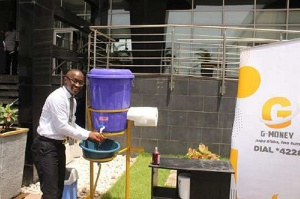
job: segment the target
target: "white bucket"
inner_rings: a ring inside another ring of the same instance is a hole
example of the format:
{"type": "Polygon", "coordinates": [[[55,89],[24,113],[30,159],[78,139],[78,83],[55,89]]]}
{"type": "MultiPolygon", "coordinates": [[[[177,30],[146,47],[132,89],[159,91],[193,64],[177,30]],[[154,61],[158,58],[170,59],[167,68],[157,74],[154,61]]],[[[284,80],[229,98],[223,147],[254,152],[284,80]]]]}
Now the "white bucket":
{"type": "Polygon", "coordinates": [[[190,174],[188,173],[180,173],[178,176],[178,187],[179,197],[182,199],[189,199],[190,197],[190,174]]]}

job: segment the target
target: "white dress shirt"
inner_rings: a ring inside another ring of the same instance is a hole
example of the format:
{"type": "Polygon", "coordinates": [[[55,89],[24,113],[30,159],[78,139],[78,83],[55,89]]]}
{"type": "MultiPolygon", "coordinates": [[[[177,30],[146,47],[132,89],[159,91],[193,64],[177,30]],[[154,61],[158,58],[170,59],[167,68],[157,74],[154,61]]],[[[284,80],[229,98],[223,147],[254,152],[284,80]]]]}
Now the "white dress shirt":
{"type": "Polygon", "coordinates": [[[14,30],[10,31],[5,32],[5,39],[4,39],[6,50],[10,52],[15,50],[16,40],[16,31],[14,30]]]}
{"type": "Polygon", "coordinates": [[[70,103],[69,99],[71,95],[64,86],[57,89],[50,94],[47,98],[42,110],[42,113],[39,121],[39,125],[37,129],[38,134],[45,137],[57,140],[63,140],[67,137],[80,140],[86,140],[88,137],[90,132],[83,128],[82,128],[75,123],[76,118],[75,117],[75,112],[77,103],[74,97],[73,115],[72,120],[72,124],[68,124],[70,108],[70,103]]]}

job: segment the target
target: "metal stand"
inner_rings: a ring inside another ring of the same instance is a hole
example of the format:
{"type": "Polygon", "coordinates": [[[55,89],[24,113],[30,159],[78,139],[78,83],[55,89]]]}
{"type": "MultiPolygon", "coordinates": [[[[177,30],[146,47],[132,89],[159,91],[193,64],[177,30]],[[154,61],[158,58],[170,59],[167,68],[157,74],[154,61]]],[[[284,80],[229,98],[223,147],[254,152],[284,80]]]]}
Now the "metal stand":
{"type": "MultiPolygon", "coordinates": [[[[124,131],[111,133],[107,132],[106,132],[102,134],[107,137],[113,136],[117,136],[122,135],[126,132],[126,147],[118,151],[118,154],[125,152],[126,152],[126,170],[125,177],[126,175],[125,195],[125,199],[129,199],[130,191],[129,192],[130,178],[130,157],[131,151],[142,152],[144,151],[144,148],[140,147],[135,147],[131,146],[131,131],[133,123],[133,121],[129,120],[127,120],[127,127],[124,131]]],[[[90,161],[90,195],[87,196],[86,199],[93,199],[97,184],[98,179],[100,175],[101,165],[101,163],[106,162],[113,160],[116,156],[117,155],[113,156],[114,157],[103,159],[94,159],[84,158],[90,161]],[[99,168],[97,176],[95,183],[94,180],[94,162],[99,163],[99,168]]],[[[92,121],[91,112],[103,112],[110,113],[123,112],[128,110],[129,109],[113,110],[96,110],[89,107],[88,108],[88,113],[87,115],[88,119],[88,123],[89,129],[92,129],[92,121]]]]}

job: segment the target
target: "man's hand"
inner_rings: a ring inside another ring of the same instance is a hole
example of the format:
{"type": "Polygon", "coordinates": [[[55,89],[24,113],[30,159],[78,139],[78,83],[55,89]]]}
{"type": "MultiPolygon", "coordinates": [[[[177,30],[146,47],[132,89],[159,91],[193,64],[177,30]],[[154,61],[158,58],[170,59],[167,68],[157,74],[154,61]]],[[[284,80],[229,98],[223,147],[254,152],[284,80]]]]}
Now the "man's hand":
{"type": "Polygon", "coordinates": [[[91,132],[90,133],[88,139],[93,142],[101,142],[105,140],[107,138],[105,137],[101,134],[99,132],[95,132],[93,131],[91,132]]]}

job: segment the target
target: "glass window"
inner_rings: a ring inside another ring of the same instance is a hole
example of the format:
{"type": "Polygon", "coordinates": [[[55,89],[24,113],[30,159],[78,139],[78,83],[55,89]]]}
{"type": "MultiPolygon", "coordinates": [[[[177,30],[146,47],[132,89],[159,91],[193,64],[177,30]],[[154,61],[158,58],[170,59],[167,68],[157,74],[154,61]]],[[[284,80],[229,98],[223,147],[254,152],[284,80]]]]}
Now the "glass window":
{"type": "Polygon", "coordinates": [[[218,6],[208,5],[196,5],[196,9],[195,7],[194,11],[221,11],[223,7],[222,5],[218,6]]]}
{"type": "Polygon", "coordinates": [[[197,25],[221,25],[222,23],[222,13],[221,11],[219,12],[195,12],[194,15],[194,24],[197,25]]]}
{"type": "Polygon", "coordinates": [[[191,12],[177,11],[169,11],[167,17],[168,15],[168,20],[167,18],[168,24],[191,24],[191,12]]]}
{"type": "Polygon", "coordinates": [[[227,25],[242,25],[253,24],[253,17],[254,15],[252,11],[226,11],[225,13],[225,17],[224,24],[227,25]]]}
{"type": "Polygon", "coordinates": [[[54,45],[56,45],[63,48],[67,49],[72,50],[72,47],[73,31],[55,31],[54,45]]]}
{"type": "Polygon", "coordinates": [[[284,11],[258,11],[256,17],[256,24],[285,24],[286,22],[286,12],[284,11]]]}
{"type": "Polygon", "coordinates": [[[287,8],[287,4],[286,0],[256,0],[256,8],[259,9],[285,9],[287,8]]]}
{"type": "Polygon", "coordinates": [[[300,11],[290,11],[289,14],[289,24],[300,24],[300,11]]]}
{"type": "Polygon", "coordinates": [[[254,9],[254,5],[227,5],[226,7],[225,5],[225,10],[252,10],[254,9]]]}
{"type": "MultiPolygon", "coordinates": [[[[177,39],[184,39],[191,38],[191,28],[187,27],[176,27],[174,30],[174,37],[175,41],[177,39]]],[[[171,40],[172,34],[172,28],[168,27],[167,29],[167,33],[166,38],[167,36],[167,41],[171,41],[172,39],[171,40]]]]}
{"type": "Polygon", "coordinates": [[[128,11],[127,13],[125,12],[121,13],[115,14],[112,15],[112,25],[130,25],[130,15],[128,11]]]}

